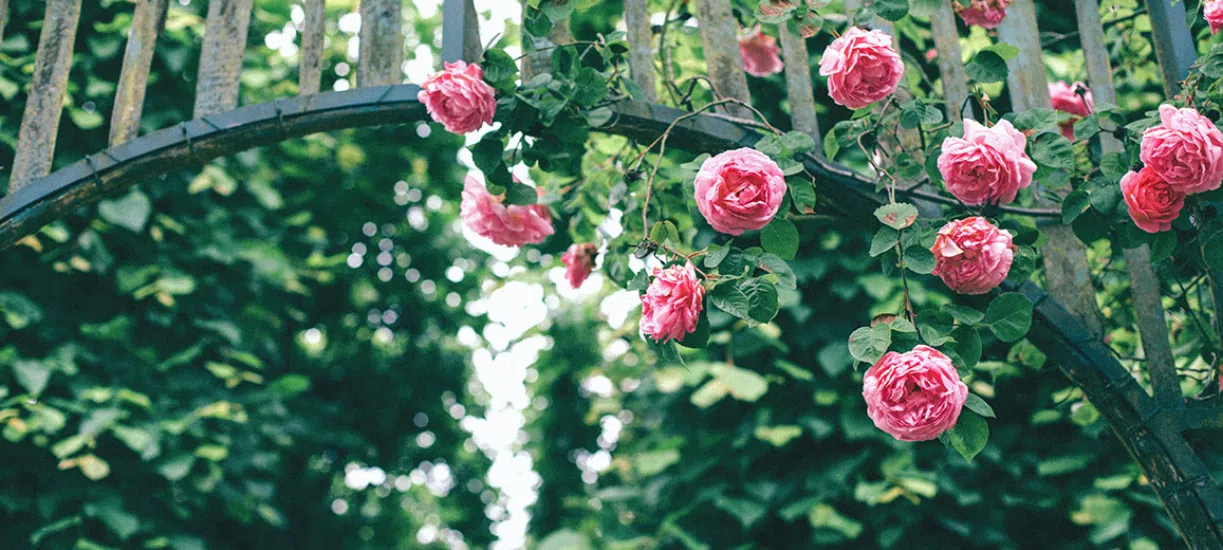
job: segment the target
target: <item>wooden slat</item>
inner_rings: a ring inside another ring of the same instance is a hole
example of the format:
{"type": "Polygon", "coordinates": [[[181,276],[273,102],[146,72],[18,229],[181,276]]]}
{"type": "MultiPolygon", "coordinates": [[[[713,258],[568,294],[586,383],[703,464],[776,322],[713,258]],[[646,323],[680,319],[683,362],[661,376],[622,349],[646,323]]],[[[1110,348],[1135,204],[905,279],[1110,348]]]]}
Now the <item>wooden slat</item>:
{"type": "Polygon", "coordinates": [[[197,83],[194,113],[196,118],[234,109],[238,105],[239,83],[253,0],[214,0],[209,3],[197,83]]]}
{"type": "Polygon", "coordinates": [[[361,0],[360,5],[361,24],[360,35],[360,46],[357,77],[359,87],[381,86],[401,83],[402,79],[402,68],[404,40],[402,32],[402,0],[361,0]]]}
{"type": "MultiPolygon", "coordinates": [[[[1048,243],[1041,251],[1049,294],[1063,304],[1084,326],[1095,339],[1103,337],[1103,323],[1095,296],[1084,247],[1068,225],[1051,224],[1041,229],[1048,237],[1048,243]]],[[[1043,62],[1033,0],[1018,0],[1009,7],[1007,16],[999,30],[1001,41],[1019,47],[1021,54],[1009,62],[1010,73],[1008,84],[1014,112],[1037,108],[1051,108],[1052,104],[1048,91],[1047,78],[1043,62]]],[[[1044,208],[1056,208],[1057,204],[1042,193],[1038,204],[1044,208]]]]}
{"type": "Polygon", "coordinates": [[[301,47],[300,52],[299,83],[299,95],[310,95],[319,93],[321,85],[322,63],[325,41],[325,0],[306,0],[305,4],[301,47]]]}
{"type": "Polygon", "coordinates": [[[9,187],[10,193],[19,190],[35,179],[49,174],[71,65],[73,47],[81,6],[81,0],[48,0],[28,97],[19,133],[17,149],[9,187]]]}
{"type": "Polygon", "coordinates": [[[114,146],[133,139],[138,133],[155,45],[164,23],[168,0],[137,0],[129,33],[112,114],[109,138],[110,145],[114,146]]]}
{"type": "Polygon", "coordinates": [[[444,61],[451,62],[461,60],[471,63],[478,62],[483,53],[483,46],[479,32],[479,19],[472,0],[444,0],[443,14],[442,55],[444,61]]]}
{"type": "Polygon", "coordinates": [[[641,99],[650,102],[657,102],[657,94],[655,78],[655,69],[653,45],[653,35],[649,19],[648,0],[625,0],[625,13],[624,18],[628,35],[630,73],[632,78],[642,90],[644,95],[641,99]]]}
{"type": "MultiPolygon", "coordinates": [[[[811,63],[805,39],[789,30],[786,25],[778,25],[782,50],[785,62],[785,75],[787,87],[787,93],[791,108],[791,117],[794,129],[810,135],[818,143],[823,142],[819,128],[810,67],[811,63]]],[[[822,154],[822,147],[816,147],[817,154],[822,154]]]]}
{"type": "MultiPolygon", "coordinates": [[[[1168,328],[1161,299],[1162,287],[1152,264],[1149,247],[1145,244],[1137,248],[1127,249],[1123,252],[1131,285],[1135,313],[1146,360],[1145,367],[1152,380],[1156,401],[1161,407],[1172,408],[1183,406],[1183,397],[1168,336],[1168,328]]],[[[1094,101],[1100,104],[1117,104],[1108,49],[1100,17],[1098,0],[1075,0],[1081,42],[1094,101]]],[[[1100,136],[1103,153],[1123,152],[1125,146],[1109,132],[1101,132],[1100,136]]]]}
{"type": "MultiPolygon", "coordinates": [[[[751,100],[742,58],[738,45],[738,25],[732,13],[730,0],[691,0],[695,6],[697,19],[709,77],[715,88],[718,95],[722,98],[734,98],[749,104],[751,100]]],[[[724,111],[736,117],[749,118],[753,115],[750,111],[738,105],[731,105],[724,111]]]]}
{"type": "Polygon", "coordinates": [[[4,30],[7,23],[8,17],[8,0],[0,0],[0,41],[3,41],[4,30]]]}
{"type": "Polygon", "coordinates": [[[1186,23],[1186,0],[1180,0],[1174,4],[1169,0],[1146,0],[1152,30],[1153,40],[1167,97],[1170,98],[1179,91],[1179,84],[1188,74],[1189,68],[1196,59],[1196,45],[1186,23]]]}
{"type": "Polygon", "coordinates": [[[1037,108],[1051,108],[1052,104],[1048,91],[1048,81],[1043,62],[1035,8],[1032,0],[1017,0],[1007,11],[1007,15],[998,29],[1000,41],[1017,47],[1021,53],[1008,63],[1010,71],[1008,79],[1008,86],[1014,112],[1037,108]]]}
{"type": "Polygon", "coordinates": [[[945,109],[949,120],[960,122],[965,115],[972,117],[972,106],[965,107],[969,97],[968,81],[963,63],[962,53],[955,14],[951,4],[952,0],[942,0],[942,4],[938,12],[931,16],[931,22],[944,96],[947,103],[945,109]]]}

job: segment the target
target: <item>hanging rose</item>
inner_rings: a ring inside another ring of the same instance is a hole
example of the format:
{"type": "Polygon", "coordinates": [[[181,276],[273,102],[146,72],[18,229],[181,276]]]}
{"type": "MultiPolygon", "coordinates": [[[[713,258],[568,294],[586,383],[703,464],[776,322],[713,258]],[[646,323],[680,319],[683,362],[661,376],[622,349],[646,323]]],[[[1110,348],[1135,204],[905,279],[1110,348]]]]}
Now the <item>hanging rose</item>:
{"type": "Polygon", "coordinates": [[[776,214],[787,190],[783,172],[774,161],[762,153],[750,148],[742,148],[721,153],[704,161],[695,179],[695,199],[699,210],[714,229],[722,233],[737,236],[748,230],[757,230],[767,226],[776,214]]]}
{"type": "Polygon", "coordinates": [[[955,425],[968,396],[968,390],[948,357],[934,348],[919,344],[912,351],[904,353],[888,352],[865,373],[863,387],[863,395],[866,402],[868,415],[877,427],[900,441],[922,441],[934,439],[955,425]]]}
{"type": "Polygon", "coordinates": [[[1157,233],[1171,229],[1171,222],[1178,218],[1184,205],[1185,194],[1175,190],[1157,175],[1153,169],[1148,167],[1139,172],[1130,172],[1123,177],[1120,183],[1122,193],[1132,219],[1139,228],[1150,233],[1157,233]]]}
{"type": "Polygon", "coordinates": [[[957,12],[967,25],[974,25],[989,29],[997,28],[1006,16],[1006,8],[1011,4],[1013,0],[972,0],[966,8],[956,3],[957,12]]]}
{"type": "Polygon", "coordinates": [[[763,33],[757,28],[739,38],[739,47],[745,70],[748,74],[758,77],[764,77],[781,72],[784,67],[780,54],[780,48],[773,37],[763,33]]]}
{"type": "Polygon", "coordinates": [[[1006,204],[1014,201],[1019,190],[1028,187],[1037,168],[1026,153],[1026,138],[1008,121],[999,121],[993,128],[988,128],[968,118],[964,123],[964,138],[950,137],[945,139],[938,162],[938,167],[948,191],[965,204],[971,206],[986,204],[1006,204]]]}
{"type": "Polygon", "coordinates": [[[1013,261],[1014,251],[1012,236],[1008,231],[1000,229],[981,216],[948,222],[939,232],[932,248],[936,263],[932,274],[940,277],[951,290],[960,294],[977,295],[987,293],[1000,285],[1007,277],[1013,261]]]}
{"type": "Polygon", "coordinates": [[[1218,189],[1223,182],[1223,133],[1208,119],[1192,108],[1176,108],[1170,105],[1162,105],[1159,109],[1161,124],[1146,130],[1142,138],[1140,158],[1145,165],[1150,168],[1174,190],[1190,195],[1218,189]]]}
{"type": "Polygon", "coordinates": [[[484,185],[474,178],[468,176],[462,195],[460,210],[461,217],[466,226],[476,233],[487,238],[502,246],[521,246],[527,244],[537,244],[554,233],[548,209],[542,205],[505,205],[501,196],[492,196],[484,185]]]}
{"type": "Polygon", "coordinates": [[[592,272],[595,266],[595,257],[597,253],[597,245],[590,243],[571,245],[567,251],[563,254],[561,259],[566,268],[565,276],[572,288],[579,289],[592,272]]]}
{"type": "Polygon", "coordinates": [[[1075,141],[1074,125],[1080,118],[1091,115],[1094,108],[1094,100],[1090,89],[1084,84],[1080,82],[1069,84],[1061,81],[1049,84],[1048,88],[1053,108],[1074,115],[1060,126],[1062,135],[1068,139],[1075,141]]]}
{"type": "Polygon", "coordinates": [[[1223,27],[1223,0],[1207,0],[1204,9],[1204,17],[1208,23],[1211,30],[1212,34],[1217,34],[1223,27]]]}
{"type": "Polygon", "coordinates": [[[824,52],[820,61],[820,75],[828,77],[829,94],[837,104],[853,109],[860,109],[885,98],[895,92],[904,74],[904,65],[898,53],[893,49],[891,36],[878,30],[868,31],[854,26],[844,34],[832,42],[824,52]]]}
{"type": "Polygon", "coordinates": [[[477,65],[458,61],[454,63],[446,63],[444,71],[429,78],[421,87],[418,98],[424,105],[434,121],[442,124],[448,132],[458,134],[463,134],[480,129],[483,125],[492,123],[496,108],[495,90],[483,81],[483,70],[477,65]]]}
{"type": "Polygon", "coordinates": [[[698,278],[692,265],[675,265],[665,269],[655,268],[653,273],[654,278],[641,298],[643,310],[640,326],[642,333],[660,343],[664,343],[670,340],[681,340],[688,334],[696,330],[703,305],[705,290],[698,278]]]}

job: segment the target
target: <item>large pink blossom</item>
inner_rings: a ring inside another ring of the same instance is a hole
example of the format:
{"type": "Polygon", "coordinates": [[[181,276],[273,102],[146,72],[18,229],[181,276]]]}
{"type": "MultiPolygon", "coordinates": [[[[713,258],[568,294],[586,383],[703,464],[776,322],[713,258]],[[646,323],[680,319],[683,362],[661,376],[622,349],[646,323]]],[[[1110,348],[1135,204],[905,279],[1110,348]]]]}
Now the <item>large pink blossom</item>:
{"type": "Polygon", "coordinates": [[[989,29],[998,27],[1006,16],[1006,8],[1011,4],[1012,0],[971,0],[967,8],[956,4],[957,12],[967,25],[974,25],[989,29]]]}
{"type": "Polygon", "coordinates": [[[1053,108],[1073,115],[1070,119],[1061,124],[1061,134],[1069,140],[1075,140],[1074,125],[1080,118],[1090,116],[1094,108],[1094,101],[1090,88],[1080,82],[1069,84],[1060,81],[1049,84],[1048,88],[1053,108]]]}
{"type": "Polygon", "coordinates": [[[1208,23],[1211,30],[1212,34],[1217,34],[1223,27],[1223,0],[1207,0],[1204,9],[1204,17],[1208,23]]]}
{"type": "Polygon", "coordinates": [[[537,244],[554,233],[550,214],[546,206],[538,204],[528,205],[504,205],[502,196],[492,196],[484,185],[474,178],[468,177],[465,184],[460,205],[461,217],[466,226],[476,233],[504,246],[521,246],[527,244],[537,244]]]}
{"type": "Polygon", "coordinates": [[[722,233],[738,236],[748,230],[757,230],[767,226],[776,214],[787,190],[783,172],[776,163],[767,156],[751,148],[743,148],[724,152],[708,159],[704,162],[695,179],[695,199],[699,210],[714,229],[722,233]]]}
{"type": "Polygon", "coordinates": [[[580,287],[592,272],[595,266],[595,257],[597,253],[597,245],[590,243],[574,244],[563,254],[561,259],[566,268],[565,276],[572,288],[576,289],[580,287]]]}
{"type": "Polygon", "coordinates": [[[422,85],[418,97],[434,120],[444,125],[447,131],[457,134],[463,134],[480,129],[483,125],[492,123],[496,108],[495,90],[483,81],[483,70],[477,65],[458,61],[454,63],[445,63],[445,70],[431,77],[422,85]]]}
{"type": "Polygon", "coordinates": [[[1026,137],[1004,119],[991,128],[987,128],[973,120],[967,118],[964,122],[964,138],[950,137],[945,139],[938,162],[939,170],[943,177],[947,190],[965,204],[972,206],[984,204],[1006,204],[1014,201],[1019,189],[1028,187],[1037,168],[1026,153],[1026,137]]]}
{"type": "Polygon", "coordinates": [[[665,269],[655,268],[653,273],[654,279],[641,297],[643,310],[640,328],[645,335],[662,344],[670,340],[682,340],[688,334],[696,330],[703,307],[705,290],[690,263],[686,265],[675,265],[665,269]]]}
{"type": "Polygon", "coordinates": [[[739,47],[745,70],[748,74],[758,77],[764,77],[781,72],[785,68],[780,55],[780,49],[775,38],[763,33],[757,28],[739,38],[739,47]]]}
{"type": "Polygon", "coordinates": [[[968,388],[961,380],[950,359],[936,349],[923,345],[919,345],[905,353],[888,352],[865,373],[863,388],[863,395],[866,402],[868,415],[877,427],[900,441],[922,441],[934,439],[955,425],[968,395],[968,388]]]}
{"type": "Polygon", "coordinates": [[[962,294],[975,295],[987,293],[1000,285],[1007,277],[1013,262],[1014,252],[1012,236],[1008,231],[1000,229],[981,216],[948,222],[939,232],[932,248],[936,264],[932,274],[940,277],[952,291],[962,294]]]}
{"type": "Polygon", "coordinates": [[[905,69],[902,60],[892,45],[892,38],[887,34],[877,30],[868,31],[857,27],[851,27],[847,32],[832,42],[824,52],[819,63],[820,75],[827,77],[829,94],[837,104],[853,109],[859,109],[886,98],[896,90],[904,74],[905,69]]]}
{"type": "Polygon", "coordinates": [[[1189,195],[1218,189],[1223,182],[1223,133],[1208,119],[1192,108],[1176,108],[1170,105],[1162,105],[1159,109],[1161,124],[1146,130],[1142,138],[1140,159],[1173,189],[1189,195]]]}
{"type": "Polygon", "coordinates": [[[1150,168],[1146,167],[1140,172],[1130,172],[1122,178],[1120,185],[1130,216],[1138,227],[1149,233],[1156,233],[1169,230],[1173,221],[1178,218],[1184,205],[1185,194],[1173,189],[1150,168]]]}

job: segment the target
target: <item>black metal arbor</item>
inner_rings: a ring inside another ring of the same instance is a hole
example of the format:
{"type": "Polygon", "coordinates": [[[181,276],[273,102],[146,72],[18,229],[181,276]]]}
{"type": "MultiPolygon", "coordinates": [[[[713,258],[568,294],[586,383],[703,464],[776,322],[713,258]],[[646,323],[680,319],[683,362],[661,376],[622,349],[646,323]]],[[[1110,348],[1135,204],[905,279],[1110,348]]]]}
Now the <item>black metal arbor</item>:
{"type": "MultiPolygon", "coordinates": [[[[318,94],[325,0],[307,0],[302,52],[300,96],[237,108],[238,75],[252,0],[214,0],[210,3],[196,99],[196,118],[142,137],[135,137],[153,46],[163,21],[167,0],[137,0],[112,121],[110,147],[54,172],[49,171],[81,0],[47,0],[47,15],[40,40],[32,90],[24,118],[8,195],[0,200],[0,249],[9,247],[47,223],[123,189],[179,169],[255,147],[324,131],[426,120],[425,108],[416,100],[418,86],[398,83],[402,38],[399,33],[400,0],[363,0],[358,89],[318,94]]],[[[1191,548],[1223,548],[1223,493],[1183,434],[1189,430],[1223,427],[1223,407],[1200,404],[1189,407],[1179,393],[1169,398],[1166,373],[1152,373],[1155,398],[1115,359],[1108,346],[1081,316],[1062,304],[1068,299],[1030,283],[1001,289],[1023,293],[1036,304],[1030,339],[1095,405],[1143,471],[1191,548]]],[[[713,152],[753,144],[760,135],[721,115],[692,114],[648,102],[624,101],[615,104],[613,121],[599,131],[651,142],[674,124],[675,138],[693,152],[713,152]]],[[[865,221],[885,199],[873,191],[875,182],[812,154],[803,161],[819,182],[822,202],[831,210],[865,221]]],[[[1148,0],[1161,64],[1173,82],[1195,61],[1182,6],[1168,0],[1148,0]]],[[[444,0],[443,58],[477,60],[481,52],[472,0],[444,0]]],[[[809,73],[786,74],[797,128],[816,134],[809,73]]],[[[742,76],[739,64],[727,75],[712,40],[705,43],[711,78],[730,96],[747,95],[734,81],[742,76]]],[[[626,18],[633,44],[650,40],[644,0],[625,0],[626,18]]],[[[1101,37],[1097,0],[1076,0],[1085,50],[1094,36],[1101,37]]],[[[1021,45],[1036,32],[1032,0],[1019,0],[1012,6],[1021,27],[1025,13],[1031,13],[1030,29],[1003,28],[1009,42],[1021,45]]],[[[713,27],[729,10],[729,0],[695,0],[702,27],[713,27]]],[[[943,67],[948,104],[955,104],[957,73],[962,82],[963,65],[943,67]]],[[[633,78],[653,90],[653,63],[647,55],[648,71],[635,62],[633,78]]],[[[939,41],[940,58],[960,59],[957,42],[939,41]]],[[[807,55],[801,41],[782,36],[786,55],[807,55]]],[[[1034,87],[1020,66],[1011,86],[1020,90],[1034,87]]],[[[933,22],[937,30],[950,16],[950,0],[945,0],[945,9],[933,22]]],[[[1099,98],[1101,83],[1092,80],[1099,98]]],[[[8,0],[0,0],[1,15],[8,0]]]]}

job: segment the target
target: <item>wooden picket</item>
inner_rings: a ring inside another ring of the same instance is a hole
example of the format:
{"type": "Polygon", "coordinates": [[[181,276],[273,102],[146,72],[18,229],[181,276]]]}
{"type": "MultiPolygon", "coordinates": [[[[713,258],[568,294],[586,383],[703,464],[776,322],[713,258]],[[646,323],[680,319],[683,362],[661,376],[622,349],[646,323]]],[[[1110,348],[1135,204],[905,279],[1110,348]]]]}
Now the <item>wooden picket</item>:
{"type": "MultiPolygon", "coordinates": [[[[730,0],[693,0],[701,38],[709,78],[713,85],[718,96],[724,98],[731,98],[750,103],[751,98],[737,39],[739,32],[737,23],[733,15],[730,0]]],[[[748,118],[752,116],[749,110],[737,105],[730,105],[724,110],[729,114],[742,118],[748,118]]]]}
{"type": "Polygon", "coordinates": [[[956,21],[957,17],[951,5],[954,0],[942,0],[939,11],[931,16],[932,33],[937,55],[936,59],[940,72],[944,98],[946,102],[945,111],[949,120],[958,122],[963,119],[966,113],[971,119],[972,107],[967,105],[970,96],[966,72],[963,64],[959,33],[956,21]]]}
{"type": "Polygon", "coordinates": [[[112,113],[109,144],[114,146],[128,141],[138,135],[140,122],[153,54],[157,39],[164,24],[168,0],[137,0],[133,15],[112,113]]]}
{"type": "Polygon", "coordinates": [[[361,27],[359,37],[359,47],[357,77],[358,86],[366,87],[399,84],[402,80],[402,70],[404,39],[402,33],[402,0],[360,0],[361,27]]]}
{"type": "Polygon", "coordinates": [[[653,35],[649,19],[648,0],[625,0],[624,18],[629,46],[629,57],[630,73],[632,78],[641,89],[644,101],[657,102],[657,95],[655,75],[655,53],[653,49],[653,35]]]}
{"type": "Polygon", "coordinates": [[[321,83],[322,59],[325,41],[325,0],[306,0],[304,8],[303,30],[299,57],[300,61],[299,72],[299,95],[311,95],[319,92],[321,83]]]}

